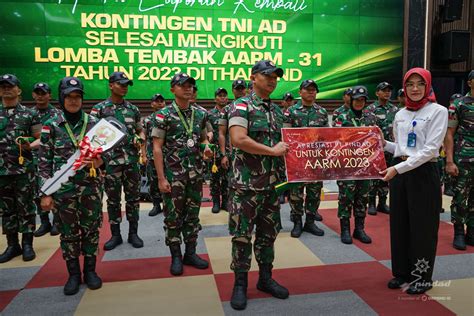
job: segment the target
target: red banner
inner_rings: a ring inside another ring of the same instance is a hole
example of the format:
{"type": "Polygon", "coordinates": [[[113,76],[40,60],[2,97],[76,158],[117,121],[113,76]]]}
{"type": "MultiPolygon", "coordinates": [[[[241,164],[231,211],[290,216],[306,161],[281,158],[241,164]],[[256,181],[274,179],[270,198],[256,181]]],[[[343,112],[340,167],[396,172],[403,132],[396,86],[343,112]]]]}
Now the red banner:
{"type": "Polygon", "coordinates": [[[289,151],[285,157],[286,170],[288,182],[310,182],[324,180],[374,179],[381,179],[380,171],[386,169],[382,140],[377,127],[352,127],[330,128],[282,128],[283,141],[289,144],[289,151]]]}

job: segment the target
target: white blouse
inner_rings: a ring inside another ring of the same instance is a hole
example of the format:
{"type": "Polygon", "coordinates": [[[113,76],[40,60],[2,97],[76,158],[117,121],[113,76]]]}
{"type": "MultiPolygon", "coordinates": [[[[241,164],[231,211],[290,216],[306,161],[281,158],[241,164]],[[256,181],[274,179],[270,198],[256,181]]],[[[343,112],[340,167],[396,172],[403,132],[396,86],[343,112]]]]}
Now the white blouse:
{"type": "Polygon", "coordinates": [[[394,157],[408,156],[408,159],[394,166],[398,173],[401,174],[416,168],[429,161],[439,156],[439,150],[442,144],[447,130],[448,118],[448,112],[446,108],[436,103],[429,103],[417,111],[410,111],[405,108],[401,109],[396,115],[393,124],[393,131],[395,142],[391,142],[387,141],[384,150],[394,154],[394,157]],[[416,135],[416,147],[407,147],[408,135],[412,130],[416,135]],[[413,127],[413,121],[417,123],[413,127]]]}

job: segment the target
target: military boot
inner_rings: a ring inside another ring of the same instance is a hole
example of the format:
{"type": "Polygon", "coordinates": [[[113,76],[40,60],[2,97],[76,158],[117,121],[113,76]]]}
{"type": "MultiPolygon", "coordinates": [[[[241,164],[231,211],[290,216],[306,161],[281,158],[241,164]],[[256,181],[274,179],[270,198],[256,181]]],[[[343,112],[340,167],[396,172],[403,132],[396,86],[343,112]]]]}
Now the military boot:
{"type": "Polygon", "coordinates": [[[52,227],[50,222],[49,219],[49,212],[42,212],[40,215],[40,226],[34,233],[34,237],[40,237],[50,232],[52,227]]]}
{"type": "Polygon", "coordinates": [[[354,238],[357,239],[363,243],[364,243],[368,244],[372,242],[371,238],[365,233],[364,228],[365,218],[363,217],[356,217],[355,220],[355,227],[353,235],[354,238]]]}
{"type": "Polygon", "coordinates": [[[306,218],[305,223],[303,229],[303,231],[308,232],[314,235],[318,236],[322,236],[324,235],[324,231],[318,227],[317,226],[315,223],[315,218],[313,214],[306,214],[306,218]]]}
{"type": "Polygon", "coordinates": [[[58,214],[54,214],[53,217],[53,222],[50,233],[51,236],[55,236],[60,234],[59,229],[59,216],[58,214]]]}
{"type": "Polygon", "coordinates": [[[341,218],[340,221],[341,232],[340,239],[341,237],[341,242],[345,244],[352,244],[352,238],[350,232],[350,219],[348,218],[341,218]]]}
{"type": "Polygon", "coordinates": [[[320,214],[318,210],[317,209],[314,213],[314,219],[317,221],[322,221],[323,219],[322,215],[320,214]]]}
{"type": "Polygon", "coordinates": [[[121,236],[120,228],[120,224],[111,224],[110,227],[112,235],[110,239],[104,244],[104,250],[108,251],[113,249],[124,242],[121,236]]]}
{"type": "Polygon", "coordinates": [[[183,272],[183,266],[181,249],[181,245],[178,243],[174,243],[169,246],[171,255],[171,260],[172,260],[170,268],[170,273],[173,275],[181,275],[183,272]]]}
{"type": "Polygon", "coordinates": [[[472,246],[474,246],[474,227],[468,226],[467,227],[465,239],[466,244],[472,246]]]}
{"type": "Polygon", "coordinates": [[[368,206],[368,214],[371,215],[377,215],[377,211],[375,205],[375,196],[373,197],[369,197],[368,206]]]}
{"type": "Polygon", "coordinates": [[[9,233],[6,235],[7,239],[7,247],[5,251],[0,256],[0,263],[4,263],[9,261],[15,257],[22,255],[22,251],[21,247],[19,243],[18,234],[16,233],[9,233]]]}
{"type": "Polygon", "coordinates": [[[215,197],[212,197],[213,206],[212,207],[212,213],[219,213],[220,211],[220,200],[219,196],[215,197]]]}
{"type": "Polygon", "coordinates": [[[298,238],[301,236],[303,228],[302,227],[302,216],[298,215],[295,215],[291,217],[294,224],[294,226],[292,230],[291,231],[291,237],[298,238]]]}
{"type": "Polygon", "coordinates": [[[196,242],[190,242],[185,244],[185,252],[183,260],[183,264],[193,266],[199,269],[207,269],[208,267],[208,262],[201,258],[196,254],[196,242]]]}
{"type": "Polygon", "coordinates": [[[379,212],[386,214],[388,214],[390,213],[390,209],[388,205],[386,203],[387,198],[386,196],[384,197],[379,197],[379,201],[377,205],[376,211],[379,212]]]}
{"type": "Polygon", "coordinates": [[[23,261],[29,261],[34,260],[36,256],[35,252],[33,248],[33,233],[25,233],[22,235],[22,239],[23,261]]]}
{"type": "Polygon", "coordinates": [[[66,264],[69,275],[69,277],[65,285],[64,286],[63,291],[65,295],[72,295],[76,294],[79,290],[79,289],[81,282],[81,272],[80,268],[79,259],[78,258],[74,258],[66,261],[66,264]]]}
{"type": "Polygon", "coordinates": [[[163,212],[162,208],[161,207],[161,203],[160,205],[161,200],[159,199],[154,199],[153,202],[153,207],[148,214],[148,215],[152,217],[157,215],[163,212]]]}
{"type": "Polygon", "coordinates": [[[98,289],[102,287],[102,280],[97,274],[95,270],[96,268],[96,256],[86,256],[84,257],[83,278],[84,282],[86,283],[89,289],[93,290],[98,289]]]}
{"type": "Polygon", "coordinates": [[[242,310],[246,308],[247,302],[247,298],[248,276],[248,272],[235,272],[235,278],[233,290],[230,304],[233,309],[238,310],[242,310]]]}
{"type": "Polygon", "coordinates": [[[286,299],[289,295],[289,291],[284,287],[277,283],[272,277],[272,264],[260,264],[259,267],[259,278],[257,284],[257,289],[270,294],[274,297],[281,299],[286,299]]]}
{"type": "Polygon", "coordinates": [[[458,250],[466,250],[466,244],[464,228],[464,224],[462,223],[456,223],[452,226],[454,227],[454,232],[453,247],[458,250]]]}
{"type": "Polygon", "coordinates": [[[222,195],[221,206],[221,210],[227,211],[228,197],[227,195],[222,195]]]}
{"type": "Polygon", "coordinates": [[[137,233],[138,229],[138,221],[131,221],[133,222],[129,222],[129,228],[128,243],[133,244],[131,245],[135,248],[142,248],[144,245],[143,240],[139,237],[137,233]]]}

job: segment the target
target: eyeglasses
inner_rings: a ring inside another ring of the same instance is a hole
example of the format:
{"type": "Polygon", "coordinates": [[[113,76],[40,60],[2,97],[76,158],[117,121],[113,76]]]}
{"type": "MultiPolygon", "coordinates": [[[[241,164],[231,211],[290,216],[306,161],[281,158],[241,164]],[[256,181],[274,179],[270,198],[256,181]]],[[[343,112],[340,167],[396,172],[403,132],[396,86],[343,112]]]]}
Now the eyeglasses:
{"type": "Polygon", "coordinates": [[[424,82],[407,82],[405,85],[407,89],[414,89],[412,88],[416,87],[420,89],[425,89],[426,85],[426,83],[424,82]]]}

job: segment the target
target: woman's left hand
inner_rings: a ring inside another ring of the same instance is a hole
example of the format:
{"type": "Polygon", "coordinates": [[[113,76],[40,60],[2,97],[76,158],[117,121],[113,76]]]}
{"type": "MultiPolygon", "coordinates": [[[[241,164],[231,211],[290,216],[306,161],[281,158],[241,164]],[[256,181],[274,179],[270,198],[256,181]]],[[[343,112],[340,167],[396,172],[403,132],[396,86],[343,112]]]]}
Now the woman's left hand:
{"type": "Polygon", "coordinates": [[[385,170],[378,172],[382,175],[384,175],[384,178],[382,180],[387,182],[389,181],[398,174],[397,170],[393,167],[390,167],[385,170]]]}

